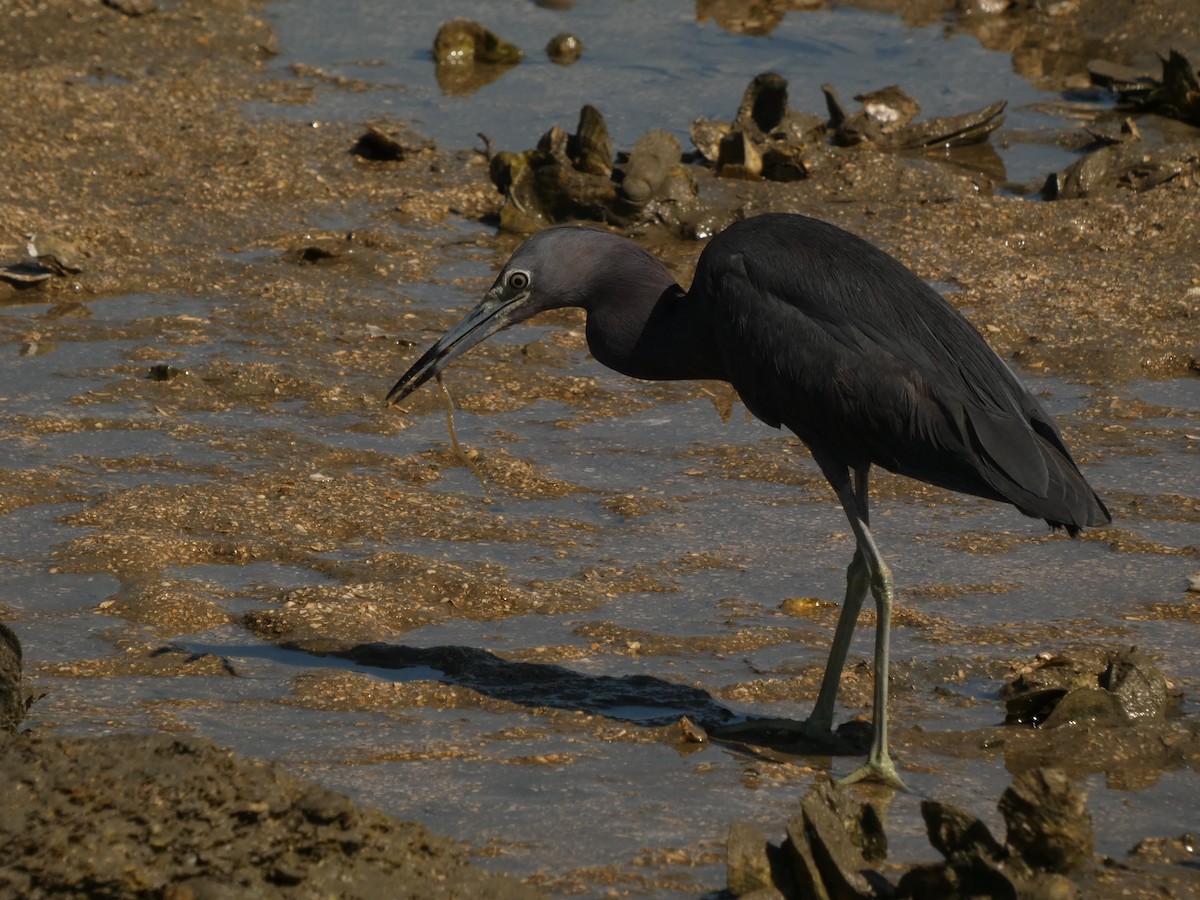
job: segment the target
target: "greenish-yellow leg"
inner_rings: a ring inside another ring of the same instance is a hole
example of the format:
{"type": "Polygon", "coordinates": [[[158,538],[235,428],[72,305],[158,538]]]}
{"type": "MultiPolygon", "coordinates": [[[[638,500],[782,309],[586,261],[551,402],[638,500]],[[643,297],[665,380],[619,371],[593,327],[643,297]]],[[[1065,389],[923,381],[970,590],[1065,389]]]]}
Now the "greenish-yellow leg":
{"type": "Polygon", "coordinates": [[[868,524],[867,469],[855,471],[855,487],[851,486],[849,478],[831,479],[856,537],[857,546],[854,557],[847,571],[846,601],[841,612],[817,703],[809,720],[810,727],[828,729],[832,724],[834,704],[850,642],[860,609],[868,590],[875,600],[877,612],[874,661],[874,680],[871,746],[865,764],[844,779],[843,784],[872,779],[897,788],[905,787],[888,753],[887,716],[891,611],[893,603],[893,579],[877,548],[868,524]]]}
{"type": "Polygon", "coordinates": [[[845,600],[837,623],[817,701],[809,718],[803,723],[781,720],[755,721],[720,729],[721,736],[734,737],[766,729],[795,735],[800,739],[829,740],[840,681],[862,604],[869,593],[874,597],[877,611],[874,660],[874,680],[871,746],[865,764],[842,780],[844,784],[871,779],[902,790],[905,786],[888,754],[887,718],[890,627],[893,593],[892,577],[877,548],[868,524],[867,469],[856,470],[853,487],[847,470],[825,470],[838,495],[856,538],[856,551],[847,569],[845,600]]]}

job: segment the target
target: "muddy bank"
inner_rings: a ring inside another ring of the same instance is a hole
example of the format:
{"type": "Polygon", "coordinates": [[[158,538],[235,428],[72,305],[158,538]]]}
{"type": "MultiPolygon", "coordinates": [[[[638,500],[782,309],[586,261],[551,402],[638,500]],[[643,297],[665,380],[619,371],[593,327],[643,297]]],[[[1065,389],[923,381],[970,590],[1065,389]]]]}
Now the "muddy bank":
{"type": "Polygon", "coordinates": [[[88,740],[0,736],[0,788],[7,799],[0,817],[0,843],[8,849],[0,870],[0,892],[20,897],[264,897],[532,897],[540,894],[509,877],[483,873],[467,862],[461,847],[420,827],[353,804],[347,797],[288,775],[281,767],[240,758],[201,739],[185,735],[124,734],[88,740]]]}
{"type": "MultiPolygon", "coordinates": [[[[276,41],[258,3],[166,3],[138,18],[96,1],[54,0],[13,5],[0,36],[5,163],[0,172],[0,261],[23,258],[29,233],[59,243],[71,265],[31,288],[0,280],[5,375],[0,486],[6,574],[0,612],[21,637],[38,701],[27,724],[37,735],[7,742],[10,773],[41,767],[66,784],[94,765],[88,804],[72,805],[29,846],[59,847],[111,802],[149,805],[140,778],[211,808],[238,839],[220,849],[246,889],[301,879],[430,876],[465,896],[485,882],[439,839],[337,800],[332,820],[305,805],[306,788],[278,769],[237,760],[192,736],[247,722],[245,746],[284,765],[416,818],[448,798],[466,804],[457,829],[558,790],[570,811],[546,839],[487,824],[470,848],[556,891],[692,891],[723,864],[723,832],[677,797],[728,796],[763,827],[787,820],[768,805],[794,802],[829,758],[765,759],[685,746],[664,722],[680,713],[717,723],[742,704],[811,704],[850,544],[827,516],[827,488],[793,441],[744,429],[743,412],[719,385],[629,385],[583,366],[580,319],[564,313],[465,360],[450,383],[484,488],[448,442],[436,390],[414,397],[402,415],[382,408],[382,394],[417,348],[450,323],[516,239],[494,233],[502,202],[479,150],[436,146],[395,120],[385,124],[410,151],[390,162],[351,153],[366,126],[247,114],[244,103],[302,109],[315,92],[363,89],[323,73],[271,71],[276,41]],[[642,792],[654,800],[635,817],[657,828],[631,864],[590,867],[575,860],[568,833],[605,828],[614,802],[642,792]],[[658,437],[658,415],[688,419],[691,401],[722,428],[670,443],[658,437]],[[782,560],[815,575],[796,584],[741,582],[782,560]],[[280,847],[277,829],[308,829],[304,867],[280,847]],[[502,413],[529,409],[541,446],[569,447],[555,459],[502,413]],[[224,777],[248,785],[261,801],[204,791],[224,777]],[[352,830],[359,856],[329,854],[341,827],[352,830]],[[668,629],[632,608],[641,602],[684,624],[668,629]],[[155,737],[74,737],[147,727],[155,737]],[[754,547],[795,529],[768,560],[754,547]],[[625,773],[652,772],[635,791],[625,773]],[[441,628],[415,647],[406,635],[441,628]],[[673,837],[700,827],[704,841],[673,837]]],[[[814,176],[788,185],[702,178],[704,195],[728,215],[802,209],[867,236],[945,287],[1001,354],[1066,396],[1066,427],[1084,465],[1147,461],[1107,491],[1118,525],[1069,546],[916,484],[878,479],[904,581],[897,627],[916,659],[896,665],[899,752],[939,790],[967,790],[998,751],[999,684],[1048,646],[1110,647],[1134,632],[1163,642],[1200,622],[1181,590],[1197,563],[1198,500],[1185,480],[1200,434],[1187,392],[1197,356],[1196,137],[1179,136],[1180,174],[1140,194],[1120,188],[1053,204],[1013,196],[984,174],[927,157],[839,147],[814,176]],[[1159,384],[1162,394],[1129,395],[1143,381],[1159,384]]],[[[1048,89],[1081,89],[1087,57],[1145,66],[1169,45],[1200,58],[1188,0],[1056,5],[1056,15],[954,18],[1048,89]]],[[[174,823],[171,810],[123,834],[148,885],[194,878],[144,835],[174,823]]],[[[1194,755],[1180,751],[1099,776],[1139,789],[1194,774],[1194,755]]],[[[122,886],[126,875],[36,853],[21,878],[122,886]]],[[[701,245],[650,227],[638,235],[687,282],[701,245]]],[[[1178,816],[1120,832],[1122,853],[1142,838],[1173,838],[1193,824],[1178,816]]],[[[1184,650],[1158,661],[1175,687],[1194,693],[1197,661],[1184,650]]],[[[854,712],[869,704],[869,670],[848,670],[842,702],[854,712]]],[[[951,3],[903,4],[914,21],[937,21],[951,3]]],[[[1009,737],[1016,759],[1043,759],[1033,739],[1009,737]]],[[[1194,742],[1193,706],[1169,738],[1194,742]]]]}

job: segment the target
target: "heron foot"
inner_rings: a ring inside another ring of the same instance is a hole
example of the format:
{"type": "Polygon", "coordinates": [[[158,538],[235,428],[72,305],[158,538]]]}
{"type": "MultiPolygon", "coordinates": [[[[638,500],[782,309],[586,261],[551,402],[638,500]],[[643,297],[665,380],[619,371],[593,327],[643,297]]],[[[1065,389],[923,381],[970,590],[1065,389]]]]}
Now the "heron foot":
{"type": "Polygon", "coordinates": [[[863,765],[846,777],[839,780],[839,784],[844,785],[852,784],[861,781],[870,781],[883,784],[896,790],[907,791],[907,786],[901,778],[894,764],[888,755],[885,754],[878,758],[869,757],[863,765]]]}

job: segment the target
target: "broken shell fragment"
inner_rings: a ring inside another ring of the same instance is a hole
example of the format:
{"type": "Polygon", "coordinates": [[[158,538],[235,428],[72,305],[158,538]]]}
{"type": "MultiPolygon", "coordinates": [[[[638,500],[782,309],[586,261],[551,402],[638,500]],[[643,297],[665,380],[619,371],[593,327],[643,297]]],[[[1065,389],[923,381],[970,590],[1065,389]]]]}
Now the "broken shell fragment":
{"type": "Polygon", "coordinates": [[[610,177],[612,173],[613,147],[606,123],[601,113],[593,106],[589,104],[582,107],[576,133],[572,140],[568,141],[568,153],[576,169],[582,172],[610,177]]]}
{"type": "Polygon", "coordinates": [[[62,276],[82,272],[82,254],[74,243],[51,235],[41,235],[29,234],[27,238],[27,253],[31,259],[53,274],[62,276]]]}
{"type": "Polygon", "coordinates": [[[912,96],[895,84],[881,89],[864,94],[856,95],[854,99],[861,103],[865,114],[879,124],[881,130],[885,133],[897,130],[912,121],[920,111],[920,105],[912,96]]]}
{"type": "Polygon", "coordinates": [[[412,132],[402,124],[388,121],[369,122],[365,130],[357,139],[351,148],[350,153],[368,161],[400,161],[436,149],[434,141],[412,132]]]}

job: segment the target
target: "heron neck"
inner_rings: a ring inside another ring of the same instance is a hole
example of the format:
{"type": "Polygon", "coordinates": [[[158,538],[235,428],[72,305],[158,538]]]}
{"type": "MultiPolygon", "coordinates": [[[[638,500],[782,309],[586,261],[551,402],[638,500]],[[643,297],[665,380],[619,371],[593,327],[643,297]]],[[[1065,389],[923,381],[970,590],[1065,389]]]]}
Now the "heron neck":
{"type": "Polygon", "coordinates": [[[655,380],[722,379],[713,329],[698,304],[689,301],[687,294],[673,280],[652,290],[638,291],[619,298],[610,297],[588,309],[586,331],[589,348],[596,359],[606,366],[630,377],[655,380]]]}

